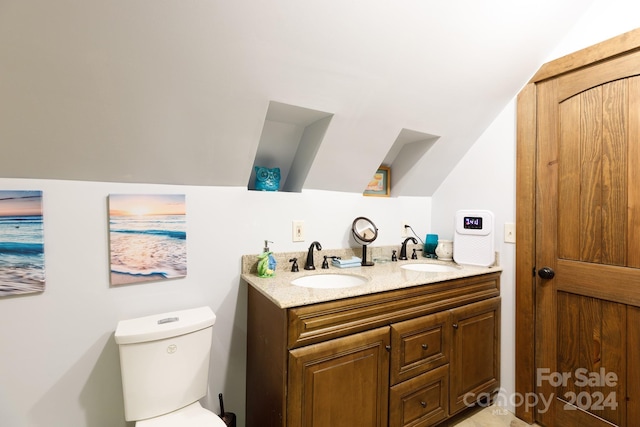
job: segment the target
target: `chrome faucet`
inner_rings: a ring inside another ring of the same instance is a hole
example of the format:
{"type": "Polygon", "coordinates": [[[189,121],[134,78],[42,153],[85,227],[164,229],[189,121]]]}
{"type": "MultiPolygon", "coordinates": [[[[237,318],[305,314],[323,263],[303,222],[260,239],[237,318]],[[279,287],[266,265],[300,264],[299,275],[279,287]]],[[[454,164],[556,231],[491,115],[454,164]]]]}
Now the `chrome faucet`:
{"type": "Polygon", "coordinates": [[[407,244],[410,240],[414,244],[418,244],[418,241],[413,237],[407,237],[402,244],[400,252],[399,260],[406,260],[408,259],[406,253],[407,248],[407,244]]]}
{"type": "Polygon", "coordinates": [[[322,248],[319,242],[315,241],[313,242],[312,242],[308,250],[307,258],[305,264],[304,269],[307,270],[315,270],[314,260],[313,256],[313,252],[314,246],[318,251],[322,250],[322,248]]]}

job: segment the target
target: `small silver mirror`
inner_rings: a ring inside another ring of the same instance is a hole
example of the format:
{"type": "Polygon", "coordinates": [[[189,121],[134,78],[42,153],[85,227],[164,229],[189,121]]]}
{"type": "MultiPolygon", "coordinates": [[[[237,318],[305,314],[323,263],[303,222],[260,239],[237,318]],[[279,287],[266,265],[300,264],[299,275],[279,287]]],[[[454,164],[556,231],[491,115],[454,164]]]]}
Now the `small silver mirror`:
{"type": "Polygon", "coordinates": [[[373,266],[375,263],[367,261],[367,250],[366,246],[375,240],[378,236],[378,230],[374,223],[369,219],[365,217],[358,217],[353,221],[352,228],[352,233],[357,243],[362,244],[362,259],[361,266],[373,266]]]}

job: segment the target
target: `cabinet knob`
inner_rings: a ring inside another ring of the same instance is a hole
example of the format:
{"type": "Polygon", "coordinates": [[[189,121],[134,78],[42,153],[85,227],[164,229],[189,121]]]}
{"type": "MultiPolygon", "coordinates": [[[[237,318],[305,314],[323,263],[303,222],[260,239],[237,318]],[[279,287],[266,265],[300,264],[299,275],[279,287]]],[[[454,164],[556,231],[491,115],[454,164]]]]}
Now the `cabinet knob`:
{"type": "Polygon", "coordinates": [[[428,344],[422,344],[421,346],[423,350],[427,350],[428,348],[428,344]]]}
{"type": "Polygon", "coordinates": [[[388,352],[389,351],[391,350],[391,346],[390,345],[386,345],[385,348],[388,352]]]}
{"type": "Polygon", "coordinates": [[[426,408],[427,406],[427,402],[423,401],[421,401],[420,404],[423,408],[426,408]]]}
{"type": "Polygon", "coordinates": [[[459,324],[455,323],[452,325],[454,329],[458,329],[458,325],[459,324]]]}

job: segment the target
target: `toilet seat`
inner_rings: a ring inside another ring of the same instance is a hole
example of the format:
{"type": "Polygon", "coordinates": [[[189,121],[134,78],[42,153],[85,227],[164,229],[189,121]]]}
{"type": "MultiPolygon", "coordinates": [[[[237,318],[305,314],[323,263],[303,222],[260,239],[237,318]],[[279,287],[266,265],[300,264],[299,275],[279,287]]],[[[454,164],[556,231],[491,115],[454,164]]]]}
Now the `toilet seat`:
{"type": "Polygon", "coordinates": [[[226,423],[219,417],[210,411],[202,407],[198,401],[183,408],[164,415],[136,422],[135,427],[226,427],[226,423]]]}

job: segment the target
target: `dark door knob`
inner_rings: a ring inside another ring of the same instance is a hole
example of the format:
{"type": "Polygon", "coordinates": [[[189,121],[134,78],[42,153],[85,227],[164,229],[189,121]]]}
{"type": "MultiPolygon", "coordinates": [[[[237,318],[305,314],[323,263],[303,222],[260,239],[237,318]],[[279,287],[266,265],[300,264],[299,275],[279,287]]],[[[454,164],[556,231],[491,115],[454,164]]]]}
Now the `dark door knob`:
{"type": "Polygon", "coordinates": [[[553,279],[555,275],[555,274],[554,270],[548,267],[542,267],[538,272],[539,277],[546,280],[553,279]]]}

